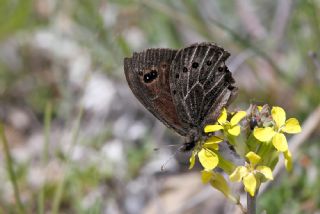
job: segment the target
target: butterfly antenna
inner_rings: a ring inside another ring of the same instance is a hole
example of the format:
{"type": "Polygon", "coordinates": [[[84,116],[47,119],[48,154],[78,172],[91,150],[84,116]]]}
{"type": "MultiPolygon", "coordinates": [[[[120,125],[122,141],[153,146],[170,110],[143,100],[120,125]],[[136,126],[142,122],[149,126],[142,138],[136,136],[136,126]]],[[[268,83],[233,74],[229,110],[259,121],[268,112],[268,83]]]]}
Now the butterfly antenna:
{"type": "Polygon", "coordinates": [[[165,171],[165,168],[166,166],[169,162],[170,161],[174,158],[179,151],[180,150],[176,150],[166,161],[165,163],[161,165],[161,171],[165,171]]]}
{"type": "MultiPolygon", "coordinates": [[[[175,147],[181,146],[176,144],[171,144],[169,145],[165,145],[168,147],[175,147]]],[[[160,151],[161,149],[162,148],[156,147],[152,149],[155,151],[160,151]]],[[[180,148],[181,147],[179,147],[179,148],[180,148]]]]}
{"type": "Polygon", "coordinates": [[[177,144],[169,144],[166,146],[171,147],[177,147],[181,145],[177,144]]]}

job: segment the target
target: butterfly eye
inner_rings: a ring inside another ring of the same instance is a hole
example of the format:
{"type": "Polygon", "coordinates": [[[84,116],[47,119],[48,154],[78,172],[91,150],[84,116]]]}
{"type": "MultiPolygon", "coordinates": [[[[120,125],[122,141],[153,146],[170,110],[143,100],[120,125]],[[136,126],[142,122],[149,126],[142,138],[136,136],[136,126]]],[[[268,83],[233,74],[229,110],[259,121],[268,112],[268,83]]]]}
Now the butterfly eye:
{"type": "Polygon", "coordinates": [[[258,124],[258,122],[256,118],[251,118],[250,121],[249,126],[250,124],[250,129],[253,130],[258,124]]]}
{"type": "Polygon", "coordinates": [[[187,67],[183,67],[183,71],[184,73],[188,72],[188,71],[187,67]]]}
{"type": "MultiPolygon", "coordinates": [[[[231,85],[229,87],[228,85],[228,90],[232,90],[231,91],[235,89],[235,87],[231,85]]],[[[233,83],[233,81],[230,82],[233,83]]]]}
{"type": "Polygon", "coordinates": [[[177,73],[175,76],[176,80],[177,79],[179,78],[179,74],[177,73]]]}
{"type": "Polygon", "coordinates": [[[213,63],[209,60],[206,62],[207,66],[211,66],[212,64],[213,63]]]}
{"type": "Polygon", "coordinates": [[[193,62],[192,64],[192,68],[196,69],[199,65],[197,62],[193,62]]]}

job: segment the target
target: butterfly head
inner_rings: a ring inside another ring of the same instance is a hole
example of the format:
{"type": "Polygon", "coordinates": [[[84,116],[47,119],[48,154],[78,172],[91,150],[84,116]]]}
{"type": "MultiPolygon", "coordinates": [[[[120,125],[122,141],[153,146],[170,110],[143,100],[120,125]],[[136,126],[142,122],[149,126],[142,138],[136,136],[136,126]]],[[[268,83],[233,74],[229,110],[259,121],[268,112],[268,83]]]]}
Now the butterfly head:
{"type": "Polygon", "coordinates": [[[200,130],[196,127],[195,127],[191,129],[185,139],[185,140],[184,144],[178,149],[182,152],[188,152],[193,150],[198,144],[198,142],[202,141],[202,135],[203,137],[202,131],[198,131],[200,130]]]}

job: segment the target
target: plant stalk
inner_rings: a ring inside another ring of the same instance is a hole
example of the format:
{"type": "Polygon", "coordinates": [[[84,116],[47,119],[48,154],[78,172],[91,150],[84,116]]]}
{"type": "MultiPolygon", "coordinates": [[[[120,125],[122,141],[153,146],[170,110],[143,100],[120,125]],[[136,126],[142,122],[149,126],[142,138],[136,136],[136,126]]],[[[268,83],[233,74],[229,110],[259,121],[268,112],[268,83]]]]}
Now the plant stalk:
{"type": "Polygon", "coordinates": [[[256,202],[257,200],[258,190],[256,191],[254,196],[251,196],[247,191],[247,214],[256,214],[256,202]]]}
{"type": "Polygon", "coordinates": [[[5,132],[3,124],[0,121],[0,141],[2,141],[4,148],[5,157],[7,169],[9,176],[11,182],[13,187],[14,191],[15,198],[19,212],[20,213],[24,213],[24,207],[21,200],[20,195],[19,188],[18,188],[16,175],[13,168],[13,162],[8,143],[7,139],[5,135],[5,132]]]}

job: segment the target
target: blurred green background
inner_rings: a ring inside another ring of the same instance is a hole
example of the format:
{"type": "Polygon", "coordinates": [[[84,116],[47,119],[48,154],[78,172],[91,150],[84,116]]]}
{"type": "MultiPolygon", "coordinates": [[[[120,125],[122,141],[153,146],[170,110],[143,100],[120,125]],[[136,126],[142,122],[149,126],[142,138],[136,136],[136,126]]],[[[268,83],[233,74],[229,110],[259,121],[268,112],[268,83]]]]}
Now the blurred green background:
{"type": "Polygon", "coordinates": [[[176,154],[174,158],[168,161],[179,145],[183,140],[167,129],[142,107],[134,97],[127,85],[123,70],[123,58],[131,56],[132,52],[154,47],[180,48],[192,43],[204,41],[215,42],[230,52],[231,56],[227,63],[235,78],[240,91],[232,107],[246,109],[253,102],[282,106],[287,111],[288,117],[296,117],[302,123],[308,119],[316,125],[304,127],[309,133],[304,137],[302,146],[292,152],[295,159],[294,171],[290,174],[284,173],[260,196],[258,203],[259,210],[269,213],[320,213],[320,181],[319,177],[320,161],[319,139],[320,135],[318,106],[320,102],[320,4],[320,0],[240,0],[230,1],[190,0],[67,0],[0,0],[0,119],[3,124],[9,148],[2,142],[0,149],[0,213],[239,213],[238,209],[227,201],[215,190],[201,184],[198,171],[188,173],[187,158],[186,154],[176,154]],[[166,170],[162,172],[161,167],[167,160],[166,170]]]}

